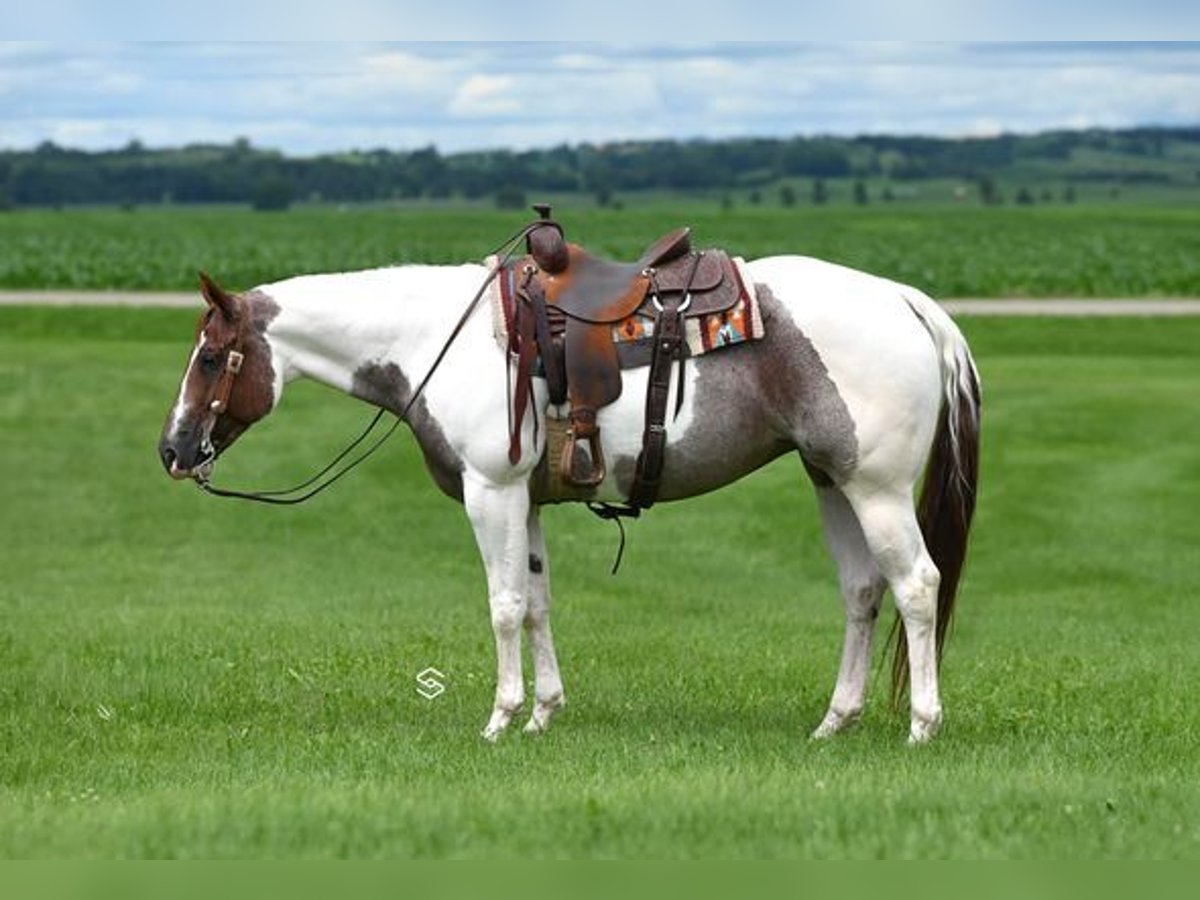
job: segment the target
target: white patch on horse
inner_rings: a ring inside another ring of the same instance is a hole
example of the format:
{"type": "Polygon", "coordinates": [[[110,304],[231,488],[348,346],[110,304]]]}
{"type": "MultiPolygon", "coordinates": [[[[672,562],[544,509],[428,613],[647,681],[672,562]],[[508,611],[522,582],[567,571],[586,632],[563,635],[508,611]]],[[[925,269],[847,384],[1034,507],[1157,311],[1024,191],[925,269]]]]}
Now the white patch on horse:
{"type": "Polygon", "coordinates": [[[206,334],[202,331],[192,352],[181,380],[179,392],[171,413],[170,424],[168,432],[171,437],[177,437],[183,420],[188,413],[186,398],[188,380],[197,359],[206,341],[206,334]]]}

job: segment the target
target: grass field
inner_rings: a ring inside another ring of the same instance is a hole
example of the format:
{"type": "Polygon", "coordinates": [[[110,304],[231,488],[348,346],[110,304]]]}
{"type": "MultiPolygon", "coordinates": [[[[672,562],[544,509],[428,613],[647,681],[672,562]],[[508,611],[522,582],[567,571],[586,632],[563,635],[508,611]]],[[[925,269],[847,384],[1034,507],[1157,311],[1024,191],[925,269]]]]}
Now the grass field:
{"type": "MultiPolygon", "coordinates": [[[[1200,857],[1200,723],[1195,511],[1200,504],[1199,321],[967,320],[985,383],[983,488],[973,549],[943,675],[948,727],[932,747],[906,748],[907,717],[886,708],[881,671],[862,727],[828,744],[807,743],[832,687],[841,635],[841,608],[807,484],[795,460],[782,460],[723,493],[658,509],[634,525],[622,575],[607,576],[615,535],[577,507],[547,512],[557,594],[555,628],[570,704],[546,737],[510,735],[493,747],[477,738],[490,706],[494,658],[481,572],[464,515],[431,486],[408,437],[312,505],[287,511],[222,504],[163,477],[153,448],[186,355],[192,316],[176,311],[0,309],[0,649],[0,854],[7,856],[507,856],[1200,857]],[[414,674],[431,664],[447,674],[447,692],[430,702],[415,693],[414,674]],[[679,550],[680,532],[709,534],[703,545],[679,550]]],[[[367,418],[366,408],[322,388],[295,386],[283,407],[222,462],[228,483],[283,484],[320,462],[367,418]]]]}
{"type": "MultiPolygon", "coordinates": [[[[747,257],[793,252],[821,257],[914,284],[937,297],[1052,296],[1191,296],[1200,291],[1200,209],[1193,203],[1167,207],[1096,203],[1028,208],[902,203],[864,207],[739,207],[727,214],[714,202],[667,200],[630,201],[624,210],[603,210],[575,201],[556,208],[571,237],[602,253],[633,258],[654,235],[680,224],[692,224],[699,245],[721,245],[747,257]]],[[[128,212],[113,209],[11,212],[0,214],[0,288],[193,289],[196,269],[202,267],[233,287],[244,288],[305,272],[366,268],[400,262],[458,262],[477,259],[526,222],[531,214],[460,205],[445,207],[363,208],[303,207],[279,214],[256,213],[244,208],[142,208],[128,212]]]]}

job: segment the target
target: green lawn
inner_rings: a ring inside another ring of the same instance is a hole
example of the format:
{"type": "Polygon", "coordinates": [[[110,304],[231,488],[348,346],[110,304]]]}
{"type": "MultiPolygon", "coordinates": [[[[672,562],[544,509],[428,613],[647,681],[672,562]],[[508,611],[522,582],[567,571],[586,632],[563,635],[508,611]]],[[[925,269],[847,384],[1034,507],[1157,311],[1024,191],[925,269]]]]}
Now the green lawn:
{"type": "MultiPolygon", "coordinates": [[[[724,213],[717,202],[632,198],[624,210],[600,210],[575,198],[556,207],[570,237],[601,253],[633,258],[656,234],[681,224],[692,224],[698,245],[720,245],[748,258],[791,252],[821,257],[914,284],[935,296],[1194,296],[1200,289],[1200,209],[1194,205],[1083,204],[1025,208],[911,203],[875,204],[868,207],[738,207],[724,213]]],[[[244,208],[141,208],[131,212],[109,209],[21,211],[0,214],[0,288],[56,287],[113,290],[194,289],[196,268],[204,268],[230,286],[244,288],[306,272],[365,268],[404,262],[458,262],[478,259],[526,222],[533,214],[459,205],[439,207],[302,207],[286,213],[256,213],[244,208]]]]}
{"type": "MultiPolygon", "coordinates": [[[[840,602],[804,475],[790,458],[712,497],[659,508],[633,526],[622,574],[608,577],[616,535],[577,507],[547,512],[557,594],[555,628],[570,704],[544,738],[510,734],[494,747],[477,737],[491,705],[493,651],[480,567],[463,513],[433,489],[407,436],[318,501],[299,509],[258,509],[210,499],[163,476],[153,448],[186,355],[192,316],[175,311],[31,310],[0,309],[0,853],[6,856],[1159,856],[1200,857],[1200,722],[1195,510],[1200,506],[1200,321],[966,320],[986,389],[983,483],[976,534],[942,680],[948,725],[932,747],[906,748],[907,717],[886,708],[882,667],[862,727],[827,744],[807,743],[833,685],[841,634],[840,602]],[[432,664],[448,675],[448,690],[432,702],[417,695],[413,675],[432,664]]],[[[226,483],[283,485],[322,461],[367,419],[367,408],[321,388],[296,386],[276,413],[222,462],[226,483]]]]}

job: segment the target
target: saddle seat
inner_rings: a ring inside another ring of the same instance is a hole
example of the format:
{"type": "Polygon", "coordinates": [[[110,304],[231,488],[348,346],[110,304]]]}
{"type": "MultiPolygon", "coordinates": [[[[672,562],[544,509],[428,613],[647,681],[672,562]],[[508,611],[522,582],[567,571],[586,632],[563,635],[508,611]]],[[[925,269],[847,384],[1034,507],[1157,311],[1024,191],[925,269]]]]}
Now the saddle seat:
{"type": "Polygon", "coordinates": [[[556,272],[546,268],[534,253],[533,258],[539,269],[538,277],[547,303],[567,318],[592,325],[611,325],[625,320],[642,309],[652,288],[661,294],[689,292],[693,301],[683,313],[690,317],[726,310],[737,301],[738,291],[726,255],[720,250],[703,250],[697,263],[690,242],[691,228],[682,227],[668,233],[650,245],[636,263],[615,262],[593,255],[577,244],[566,244],[566,267],[556,272]]]}
{"type": "Polygon", "coordinates": [[[554,273],[539,263],[541,270],[547,274],[543,283],[548,303],[558,308],[568,317],[595,324],[609,324],[621,321],[634,313],[644,300],[649,284],[649,270],[668,265],[691,252],[690,227],[681,227],[665,235],[650,245],[635,264],[618,262],[595,256],[576,244],[568,244],[568,265],[562,272],[554,273]]]}

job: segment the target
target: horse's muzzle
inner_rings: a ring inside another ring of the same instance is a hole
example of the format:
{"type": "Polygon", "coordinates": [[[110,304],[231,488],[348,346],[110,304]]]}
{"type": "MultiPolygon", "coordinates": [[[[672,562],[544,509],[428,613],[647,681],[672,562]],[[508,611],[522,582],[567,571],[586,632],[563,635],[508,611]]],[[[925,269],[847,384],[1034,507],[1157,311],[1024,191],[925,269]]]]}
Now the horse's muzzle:
{"type": "Polygon", "coordinates": [[[177,480],[183,480],[200,477],[206,477],[210,474],[216,455],[215,449],[209,440],[205,439],[199,448],[198,459],[190,466],[180,460],[180,456],[176,449],[165,440],[160,442],[159,449],[160,459],[168,475],[177,480]]]}

